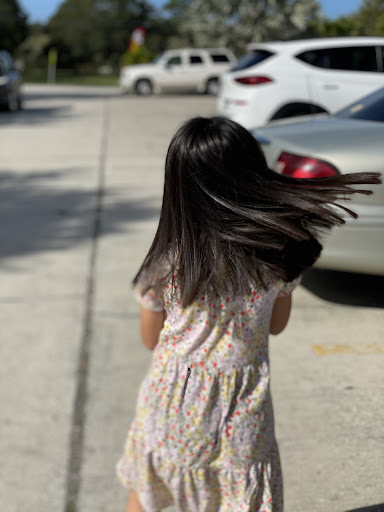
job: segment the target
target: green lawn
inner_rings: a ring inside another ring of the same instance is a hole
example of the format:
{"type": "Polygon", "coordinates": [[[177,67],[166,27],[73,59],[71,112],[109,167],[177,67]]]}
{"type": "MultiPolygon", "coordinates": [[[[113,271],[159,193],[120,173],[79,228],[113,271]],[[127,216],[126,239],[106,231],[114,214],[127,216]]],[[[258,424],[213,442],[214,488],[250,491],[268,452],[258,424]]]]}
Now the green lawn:
{"type": "MultiPolygon", "coordinates": [[[[80,74],[75,74],[70,70],[58,70],[55,83],[60,84],[83,85],[118,86],[118,78],[114,76],[80,74]]],[[[47,83],[47,75],[46,70],[38,69],[26,70],[23,75],[24,82],[33,83],[47,83]]]]}

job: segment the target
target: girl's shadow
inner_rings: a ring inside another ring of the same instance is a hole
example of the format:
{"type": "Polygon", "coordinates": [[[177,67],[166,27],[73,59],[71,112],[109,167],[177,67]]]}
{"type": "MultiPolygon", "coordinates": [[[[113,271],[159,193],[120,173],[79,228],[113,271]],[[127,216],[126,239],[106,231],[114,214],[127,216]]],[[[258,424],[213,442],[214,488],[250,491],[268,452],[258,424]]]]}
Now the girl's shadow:
{"type": "Polygon", "coordinates": [[[356,509],[345,511],[346,512],[384,512],[384,503],[379,504],[366,507],[356,509]]]}
{"type": "Polygon", "coordinates": [[[333,271],[313,268],[305,272],[301,283],[308,291],[325,300],[339,304],[354,306],[365,307],[384,308],[384,296],[383,292],[384,286],[384,276],[377,276],[333,271]]]}

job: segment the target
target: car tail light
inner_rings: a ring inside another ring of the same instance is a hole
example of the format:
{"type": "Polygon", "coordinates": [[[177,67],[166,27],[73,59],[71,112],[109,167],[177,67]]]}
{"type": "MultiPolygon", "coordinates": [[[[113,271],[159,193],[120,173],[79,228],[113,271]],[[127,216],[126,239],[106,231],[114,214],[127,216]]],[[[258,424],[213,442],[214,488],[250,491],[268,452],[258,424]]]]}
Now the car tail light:
{"type": "Polygon", "coordinates": [[[338,175],[339,173],[335,167],[324,161],[313,158],[282,152],[277,162],[275,170],[279,173],[296,178],[318,178],[338,175]]]}
{"type": "Polygon", "coordinates": [[[270,78],[265,76],[246,76],[248,77],[243,77],[235,78],[235,81],[242,84],[249,85],[257,85],[266,83],[274,81],[270,78]]]}

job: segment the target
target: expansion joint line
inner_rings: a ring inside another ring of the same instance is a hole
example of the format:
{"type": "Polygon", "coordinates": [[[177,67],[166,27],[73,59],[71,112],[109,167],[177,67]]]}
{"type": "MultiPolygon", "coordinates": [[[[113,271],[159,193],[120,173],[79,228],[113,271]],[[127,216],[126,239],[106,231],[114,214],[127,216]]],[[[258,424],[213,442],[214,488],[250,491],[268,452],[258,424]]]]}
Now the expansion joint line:
{"type": "Polygon", "coordinates": [[[88,269],[82,333],[79,350],[75,392],[73,406],[67,470],[64,512],[77,512],[79,494],[81,483],[81,475],[83,459],[86,416],[87,394],[89,367],[91,351],[94,303],[96,288],[96,270],[99,238],[101,233],[101,227],[106,177],[105,179],[110,117],[110,103],[108,99],[103,103],[102,114],[102,128],[98,166],[98,178],[96,198],[96,203],[94,211],[92,241],[88,269]]]}

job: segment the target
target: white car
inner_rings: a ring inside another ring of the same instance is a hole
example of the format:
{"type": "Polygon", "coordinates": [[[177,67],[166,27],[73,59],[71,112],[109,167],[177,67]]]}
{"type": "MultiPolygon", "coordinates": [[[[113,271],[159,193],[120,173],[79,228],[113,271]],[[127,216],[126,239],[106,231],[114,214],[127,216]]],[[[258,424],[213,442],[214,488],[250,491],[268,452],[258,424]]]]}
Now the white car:
{"type": "MultiPolygon", "coordinates": [[[[306,118],[295,118],[276,121],[264,127],[250,131],[261,145],[270,168],[280,173],[297,178],[319,178],[328,176],[366,171],[384,173],[384,87],[331,116],[322,114],[306,118]]],[[[358,214],[358,219],[354,219],[345,213],[345,224],[332,230],[323,240],[324,247],[316,266],[320,268],[342,271],[371,274],[384,275],[384,182],[380,185],[361,186],[361,188],[373,190],[373,194],[368,196],[356,194],[342,204],[358,214]]]]}
{"type": "Polygon", "coordinates": [[[123,67],[120,72],[119,83],[123,92],[134,92],[140,95],[146,95],[170,91],[195,91],[210,94],[217,94],[220,76],[234,65],[236,58],[230,50],[223,48],[184,48],[175,50],[169,50],[159,55],[152,63],[131,65],[123,67]]]}
{"type": "Polygon", "coordinates": [[[264,125],[275,119],[322,112],[333,113],[384,85],[384,37],[342,37],[280,42],[256,43],[248,45],[248,53],[241,58],[233,68],[222,76],[220,90],[218,96],[218,113],[235,121],[249,129],[264,125]]]}

